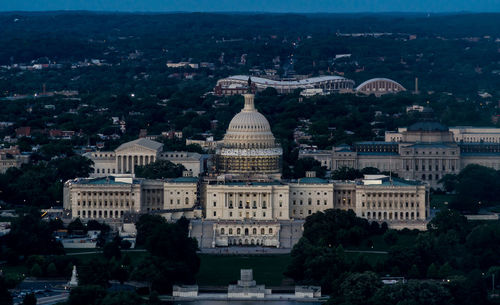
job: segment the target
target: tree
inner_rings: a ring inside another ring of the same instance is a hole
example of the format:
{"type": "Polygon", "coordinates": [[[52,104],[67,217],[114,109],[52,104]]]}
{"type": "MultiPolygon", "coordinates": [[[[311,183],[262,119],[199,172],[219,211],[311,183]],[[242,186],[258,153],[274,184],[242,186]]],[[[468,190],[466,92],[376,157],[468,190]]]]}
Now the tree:
{"type": "Polygon", "coordinates": [[[408,283],[401,283],[393,285],[386,285],[379,289],[371,300],[370,304],[377,305],[384,305],[389,304],[404,305],[408,304],[415,305],[451,305],[451,298],[449,293],[441,284],[433,282],[423,282],[410,280],[408,283]]]}
{"type": "Polygon", "coordinates": [[[117,235],[117,238],[114,238],[114,240],[105,244],[103,250],[103,254],[105,258],[110,259],[114,257],[118,258],[117,259],[121,258],[120,244],[121,242],[120,238],[117,235]]]}
{"type": "Polygon", "coordinates": [[[341,294],[345,304],[356,305],[371,305],[371,299],[375,294],[382,286],[382,284],[380,280],[376,274],[372,272],[365,272],[363,273],[355,273],[350,275],[342,282],[341,286],[341,294]]]}
{"type": "Polygon", "coordinates": [[[373,175],[380,174],[380,170],[378,168],[372,167],[366,167],[362,169],[361,172],[364,175],[373,175]]]}
{"type": "Polygon", "coordinates": [[[184,170],[186,170],[184,166],[180,164],[175,164],[167,160],[158,160],[154,162],[143,166],[136,166],[135,171],[136,176],[141,178],[152,179],[157,179],[172,178],[181,177],[184,170]]]}
{"type": "Polygon", "coordinates": [[[500,171],[497,171],[491,168],[474,164],[470,164],[463,169],[456,177],[457,182],[456,187],[457,196],[455,198],[450,204],[451,208],[464,212],[471,213],[476,213],[482,206],[486,206],[493,203],[496,203],[500,194],[500,171]]]}
{"type": "Polygon", "coordinates": [[[391,229],[386,231],[383,236],[384,241],[387,245],[392,246],[396,244],[398,240],[398,235],[396,231],[391,229]]]}
{"type": "Polygon", "coordinates": [[[427,278],[434,279],[435,279],[439,277],[439,274],[438,269],[434,263],[433,263],[428,267],[427,272],[427,278]]]}
{"type": "Polygon", "coordinates": [[[79,284],[84,285],[98,285],[102,287],[107,287],[110,276],[110,272],[109,268],[108,263],[103,257],[98,257],[91,261],[86,262],[80,266],[78,266],[79,276],[79,284]]]}
{"type": "Polygon", "coordinates": [[[332,179],[337,180],[353,180],[364,177],[362,176],[364,175],[360,171],[353,168],[346,167],[342,167],[333,171],[331,175],[332,179]]]}
{"type": "Polygon", "coordinates": [[[322,178],[324,177],[326,172],[326,168],[321,166],[321,163],[313,158],[308,157],[306,158],[301,158],[296,161],[293,170],[293,175],[295,179],[297,179],[305,177],[307,171],[313,171],[315,172],[317,177],[322,178]]]}
{"type": "Polygon", "coordinates": [[[151,236],[153,230],[159,225],[166,223],[165,218],[159,215],[144,214],[139,217],[139,219],[136,224],[137,233],[136,242],[137,245],[144,245],[148,237],[151,236]]]}
{"type": "Polygon", "coordinates": [[[23,299],[22,305],[36,305],[37,303],[37,299],[34,293],[28,293],[23,299]]]}
{"type": "Polygon", "coordinates": [[[86,228],[84,224],[81,222],[80,218],[77,218],[68,224],[67,228],[69,233],[71,234],[86,232],[86,228]]]}
{"type": "Polygon", "coordinates": [[[102,300],[106,295],[106,289],[98,285],[85,285],[83,286],[79,286],[72,289],[69,296],[68,301],[68,305],[100,305],[102,300]]]}
{"type": "Polygon", "coordinates": [[[57,276],[57,269],[55,264],[53,263],[55,262],[51,262],[47,267],[47,276],[52,277],[57,276]]]}
{"type": "Polygon", "coordinates": [[[0,276],[0,304],[12,305],[13,303],[13,299],[8,289],[7,288],[4,277],[1,275],[0,276]]]}
{"type": "Polygon", "coordinates": [[[30,270],[30,275],[34,277],[41,277],[43,274],[43,272],[40,266],[36,263],[35,263],[30,270]]]}
{"type": "Polygon", "coordinates": [[[451,230],[455,231],[459,234],[461,238],[466,238],[465,237],[469,230],[469,224],[466,218],[456,211],[452,210],[443,210],[438,212],[435,216],[427,225],[428,230],[432,233],[438,235],[443,234],[451,230]]]}
{"type": "Polygon", "coordinates": [[[146,305],[146,303],[137,293],[128,291],[119,291],[121,292],[116,292],[108,293],[104,298],[100,304],[101,305],[146,305]]]}
{"type": "Polygon", "coordinates": [[[457,180],[457,175],[453,174],[446,174],[438,181],[441,185],[442,184],[446,192],[451,192],[455,190],[457,186],[458,181],[457,180]]]}
{"type": "Polygon", "coordinates": [[[445,262],[439,269],[439,277],[442,278],[447,278],[453,274],[455,272],[449,263],[450,262],[445,262]]]}
{"type": "Polygon", "coordinates": [[[407,276],[411,279],[415,279],[420,278],[419,270],[415,264],[413,264],[408,272],[407,276]]]}

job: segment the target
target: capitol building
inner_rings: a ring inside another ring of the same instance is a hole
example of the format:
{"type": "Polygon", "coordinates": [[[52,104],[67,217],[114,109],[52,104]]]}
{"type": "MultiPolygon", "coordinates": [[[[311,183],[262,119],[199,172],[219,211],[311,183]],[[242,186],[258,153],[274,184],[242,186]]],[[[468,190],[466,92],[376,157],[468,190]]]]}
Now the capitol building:
{"type": "Polygon", "coordinates": [[[265,117],[255,109],[253,94],[244,94],[245,103],[243,109],[232,119],[222,142],[222,147],[218,148],[216,152],[216,160],[217,168],[220,173],[246,175],[251,175],[257,173],[265,175],[274,175],[279,178],[282,149],[277,145],[269,123],[265,117]]]}
{"type": "Polygon", "coordinates": [[[157,180],[134,178],[134,166],[153,162],[160,159],[174,158],[182,152],[163,152],[160,143],[149,140],[138,140],[123,144],[116,151],[89,154],[100,173],[95,172],[90,178],[78,178],[67,181],[64,187],[64,208],[70,211],[72,217],[86,221],[93,219],[117,225],[144,213],[159,214],[171,222],[183,217],[190,219],[190,236],[196,238],[201,248],[226,247],[234,245],[263,246],[290,249],[302,236],[304,220],[310,215],[330,209],[352,210],[357,216],[381,223],[385,222],[391,227],[397,229],[407,228],[425,230],[429,215],[429,184],[381,175],[369,175],[355,181],[333,181],[316,177],[316,172],[307,172],[306,177],[296,180],[281,180],[282,150],[274,137],[268,120],[256,109],[253,94],[244,94],[245,106],[231,121],[224,137],[211,159],[216,168],[209,170],[212,166],[193,167],[180,178],[157,180]]]}

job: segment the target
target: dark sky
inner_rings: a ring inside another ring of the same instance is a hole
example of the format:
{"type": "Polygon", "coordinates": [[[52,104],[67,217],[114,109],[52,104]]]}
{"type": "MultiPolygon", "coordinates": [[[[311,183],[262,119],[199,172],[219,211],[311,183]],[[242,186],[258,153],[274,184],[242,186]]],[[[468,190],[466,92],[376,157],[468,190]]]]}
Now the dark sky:
{"type": "Polygon", "coordinates": [[[259,12],[387,12],[457,12],[465,11],[474,12],[500,12],[500,0],[0,0],[0,11],[10,11],[14,10],[31,11],[62,10],[124,11],[129,12],[135,11],[152,12],[185,11],[207,12],[222,11],[242,12],[246,11],[259,12]]]}

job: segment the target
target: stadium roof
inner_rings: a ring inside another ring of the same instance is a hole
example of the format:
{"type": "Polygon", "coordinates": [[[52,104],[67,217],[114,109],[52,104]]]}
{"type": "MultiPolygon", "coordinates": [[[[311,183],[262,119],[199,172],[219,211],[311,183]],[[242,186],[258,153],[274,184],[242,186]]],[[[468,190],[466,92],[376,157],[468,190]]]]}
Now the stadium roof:
{"type": "Polygon", "coordinates": [[[377,81],[386,81],[397,84],[403,88],[405,88],[402,85],[395,81],[387,78],[374,78],[367,80],[362,83],[356,87],[356,90],[359,90],[364,86],[370,83],[377,81]]]}
{"type": "Polygon", "coordinates": [[[323,76],[315,77],[293,81],[283,81],[273,80],[265,78],[246,75],[235,75],[225,78],[230,79],[243,81],[247,82],[249,77],[253,83],[267,85],[280,85],[284,86],[289,85],[306,85],[313,84],[319,82],[330,81],[334,81],[345,80],[350,81],[349,79],[339,76],[323,76]]]}

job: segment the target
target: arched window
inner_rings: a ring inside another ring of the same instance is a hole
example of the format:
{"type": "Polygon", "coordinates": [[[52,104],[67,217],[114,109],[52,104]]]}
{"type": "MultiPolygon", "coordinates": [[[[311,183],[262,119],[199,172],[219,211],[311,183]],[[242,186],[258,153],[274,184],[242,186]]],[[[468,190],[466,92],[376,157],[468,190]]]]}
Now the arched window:
{"type": "Polygon", "coordinates": [[[238,235],[241,234],[241,229],[239,228],[237,228],[237,233],[238,235]]]}
{"type": "Polygon", "coordinates": [[[256,235],[257,234],[257,230],[258,229],[254,228],[253,227],[252,234],[256,235]]]}
{"type": "Polygon", "coordinates": [[[185,199],[185,204],[188,205],[189,203],[189,199],[187,196],[185,199]]]}
{"type": "Polygon", "coordinates": [[[233,232],[232,228],[229,228],[229,234],[232,235],[233,233],[233,232]]]}
{"type": "Polygon", "coordinates": [[[269,228],[269,234],[273,234],[273,232],[272,228],[269,228]]]}
{"type": "Polygon", "coordinates": [[[224,234],[225,232],[224,228],[221,228],[220,232],[222,233],[220,234],[224,234]]]}
{"type": "Polygon", "coordinates": [[[265,229],[263,228],[261,228],[261,235],[264,235],[265,233],[265,229]]]}

